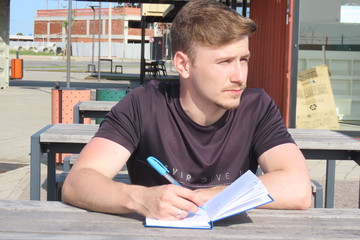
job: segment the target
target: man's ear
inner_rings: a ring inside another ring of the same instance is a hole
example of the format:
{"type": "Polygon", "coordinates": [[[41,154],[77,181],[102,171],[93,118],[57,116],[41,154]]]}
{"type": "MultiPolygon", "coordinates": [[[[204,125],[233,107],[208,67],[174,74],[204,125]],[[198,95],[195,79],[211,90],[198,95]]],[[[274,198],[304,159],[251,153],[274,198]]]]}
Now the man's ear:
{"type": "Polygon", "coordinates": [[[174,55],[173,60],[174,66],[177,70],[181,77],[185,79],[189,77],[189,72],[190,60],[187,54],[184,53],[180,51],[179,51],[174,55]]]}

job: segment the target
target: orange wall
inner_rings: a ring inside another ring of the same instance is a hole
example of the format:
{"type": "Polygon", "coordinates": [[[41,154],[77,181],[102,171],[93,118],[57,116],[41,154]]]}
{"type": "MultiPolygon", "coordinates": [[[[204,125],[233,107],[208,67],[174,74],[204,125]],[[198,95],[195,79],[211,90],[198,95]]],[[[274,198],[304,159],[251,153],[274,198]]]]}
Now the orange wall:
{"type": "Polygon", "coordinates": [[[250,39],[250,50],[252,55],[249,68],[248,85],[251,87],[263,88],[275,101],[278,106],[285,121],[288,125],[289,104],[290,86],[290,81],[289,77],[290,67],[288,59],[290,54],[289,51],[289,30],[286,24],[286,16],[287,0],[251,0],[250,11],[250,16],[258,24],[258,30],[250,39]]]}

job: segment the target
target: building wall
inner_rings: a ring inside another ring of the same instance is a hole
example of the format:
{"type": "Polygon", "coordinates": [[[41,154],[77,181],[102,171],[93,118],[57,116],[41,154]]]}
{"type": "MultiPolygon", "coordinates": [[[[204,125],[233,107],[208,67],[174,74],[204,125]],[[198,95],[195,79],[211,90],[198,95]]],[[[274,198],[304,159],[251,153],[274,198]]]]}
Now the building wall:
{"type": "Polygon", "coordinates": [[[301,0],[300,11],[300,31],[299,36],[300,44],[360,44],[360,28],[359,24],[341,23],[341,5],[360,6],[360,0],[315,0],[301,0]]]}
{"type": "Polygon", "coordinates": [[[9,37],[10,7],[10,1],[8,0],[0,0],[0,55],[0,89],[6,88],[9,87],[9,37]]]}
{"type": "MultiPolygon", "coordinates": [[[[38,10],[37,15],[34,20],[34,41],[39,41],[58,42],[60,39],[61,43],[66,41],[66,31],[62,24],[68,19],[68,10],[64,9],[57,9],[55,10],[38,10]]],[[[113,8],[111,18],[111,38],[113,42],[139,42],[141,39],[141,28],[129,28],[129,21],[134,22],[141,22],[140,8],[121,7],[119,8],[113,8]]],[[[73,9],[74,17],[73,16],[74,21],[72,27],[72,42],[92,42],[94,37],[94,41],[98,43],[99,27],[99,10],[95,7],[95,22],[93,9],[73,9]]],[[[101,8],[101,42],[108,41],[109,29],[109,8],[101,8]]],[[[150,37],[154,36],[154,31],[151,29],[146,29],[145,40],[149,40],[150,37]]]]}
{"type": "Polygon", "coordinates": [[[34,35],[36,36],[38,34],[46,34],[47,30],[47,21],[35,21],[34,24],[34,35]]]}

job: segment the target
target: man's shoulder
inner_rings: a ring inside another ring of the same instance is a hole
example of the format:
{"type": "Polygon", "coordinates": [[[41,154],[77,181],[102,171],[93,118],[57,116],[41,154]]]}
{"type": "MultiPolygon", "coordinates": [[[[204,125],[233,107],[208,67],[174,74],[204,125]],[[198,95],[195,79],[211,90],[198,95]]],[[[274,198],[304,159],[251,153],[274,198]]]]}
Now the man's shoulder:
{"type": "Polygon", "coordinates": [[[264,100],[268,101],[271,100],[271,97],[267,94],[265,90],[261,88],[246,88],[243,94],[243,100],[255,101],[258,100],[264,101],[264,100]]]}
{"type": "Polygon", "coordinates": [[[266,94],[265,90],[261,88],[246,88],[244,92],[244,94],[249,95],[262,95],[266,94]]]}
{"type": "Polygon", "coordinates": [[[137,88],[136,89],[136,93],[139,94],[144,93],[144,91],[149,93],[152,94],[160,94],[165,95],[163,94],[170,95],[178,95],[179,91],[179,83],[168,82],[164,82],[153,80],[149,82],[144,84],[137,88]]]}

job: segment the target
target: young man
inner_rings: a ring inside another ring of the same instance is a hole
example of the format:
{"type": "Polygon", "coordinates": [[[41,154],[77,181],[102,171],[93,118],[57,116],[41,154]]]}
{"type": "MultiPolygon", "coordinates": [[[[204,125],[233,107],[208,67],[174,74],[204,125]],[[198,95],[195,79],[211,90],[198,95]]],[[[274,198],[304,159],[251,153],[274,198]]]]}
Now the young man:
{"type": "Polygon", "coordinates": [[[95,136],[86,146],[67,177],[63,187],[62,199],[67,203],[91,210],[113,213],[126,213],[135,212],[147,217],[174,220],[186,217],[189,212],[196,212],[198,208],[249,169],[255,172],[259,164],[264,172],[260,178],[276,202],[263,206],[268,208],[289,209],[308,209],[311,199],[310,182],[304,157],[291,138],[274,103],[262,89],[246,89],[249,56],[249,36],[256,30],[256,25],[249,19],[244,18],[233,10],[213,0],[204,1],[192,1],[185,5],[173,22],[171,35],[174,65],[180,76],[180,85],[151,82],[133,90],[114,107],[104,120],[95,136]],[[146,162],[147,156],[154,156],[167,166],[173,176],[183,187],[170,184],[146,162]],[[124,164],[127,164],[132,185],[111,181],[124,164]]]}

